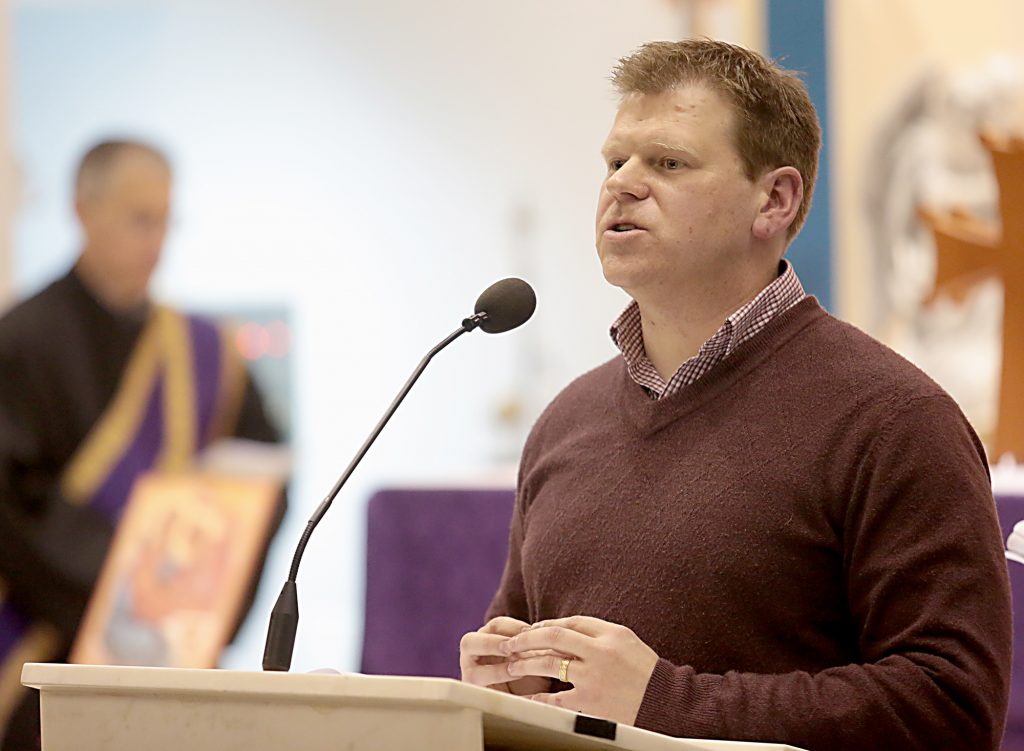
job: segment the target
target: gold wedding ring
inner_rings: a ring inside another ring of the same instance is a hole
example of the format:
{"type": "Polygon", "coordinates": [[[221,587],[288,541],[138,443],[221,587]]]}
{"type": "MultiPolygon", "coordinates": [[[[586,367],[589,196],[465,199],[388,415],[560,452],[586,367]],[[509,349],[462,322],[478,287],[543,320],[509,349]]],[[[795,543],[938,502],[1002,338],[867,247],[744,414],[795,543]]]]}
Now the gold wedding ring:
{"type": "Polygon", "coordinates": [[[569,666],[572,658],[563,658],[560,663],[559,669],[558,680],[564,683],[568,683],[568,677],[567,675],[569,666]]]}

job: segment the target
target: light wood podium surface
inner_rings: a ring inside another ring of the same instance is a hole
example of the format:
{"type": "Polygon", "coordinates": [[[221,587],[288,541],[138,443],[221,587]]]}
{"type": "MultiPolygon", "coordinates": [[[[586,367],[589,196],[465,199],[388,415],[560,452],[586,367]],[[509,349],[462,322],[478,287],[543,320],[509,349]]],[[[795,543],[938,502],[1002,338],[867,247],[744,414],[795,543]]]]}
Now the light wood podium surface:
{"type": "Polygon", "coordinates": [[[305,751],[385,751],[410,750],[479,751],[484,748],[532,751],[587,751],[599,749],[629,749],[639,751],[797,751],[792,746],[725,741],[676,739],[632,727],[591,721],[573,712],[448,679],[311,673],[285,673],[28,663],[22,671],[23,684],[40,690],[44,751],[118,751],[122,748],[143,751],[260,751],[264,749],[301,749],[305,751]],[[614,740],[581,733],[576,728],[589,733],[614,733],[614,740]]]}

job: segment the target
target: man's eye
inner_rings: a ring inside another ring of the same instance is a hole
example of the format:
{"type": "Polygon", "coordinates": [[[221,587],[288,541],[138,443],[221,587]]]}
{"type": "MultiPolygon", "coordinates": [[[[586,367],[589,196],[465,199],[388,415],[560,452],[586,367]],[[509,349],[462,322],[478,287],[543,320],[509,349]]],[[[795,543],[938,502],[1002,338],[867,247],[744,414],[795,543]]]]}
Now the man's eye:
{"type": "Polygon", "coordinates": [[[665,158],[663,161],[663,166],[667,169],[671,170],[675,170],[679,169],[683,166],[680,160],[673,158],[665,158]]]}
{"type": "Polygon", "coordinates": [[[621,159],[611,159],[608,164],[610,171],[616,171],[620,169],[625,164],[625,160],[621,159]]]}

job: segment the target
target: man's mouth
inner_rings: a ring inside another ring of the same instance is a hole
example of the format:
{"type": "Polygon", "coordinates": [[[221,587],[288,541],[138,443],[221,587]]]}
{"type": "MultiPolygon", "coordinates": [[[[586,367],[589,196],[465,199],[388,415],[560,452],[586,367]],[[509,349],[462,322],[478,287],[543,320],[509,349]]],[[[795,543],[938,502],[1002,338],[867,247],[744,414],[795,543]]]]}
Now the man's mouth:
{"type": "Polygon", "coordinates": [[[619,223],[621,224],[616,224],[611,227],[612,231],[617,232],[626,232],[632,230],[639,229],[636,225],[629,223],[619,223]]]}

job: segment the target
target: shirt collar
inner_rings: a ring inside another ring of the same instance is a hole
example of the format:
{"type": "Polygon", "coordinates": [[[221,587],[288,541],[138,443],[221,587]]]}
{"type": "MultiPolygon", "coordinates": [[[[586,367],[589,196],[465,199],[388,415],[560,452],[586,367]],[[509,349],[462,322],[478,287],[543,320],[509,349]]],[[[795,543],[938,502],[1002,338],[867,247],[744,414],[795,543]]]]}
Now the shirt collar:
{"type": "MultiPolygon", "coordinates": [[[[782,258],[777,278],[751,300],[729,315],[718,330],[704,343],[696,356],[679,367],[700,374],[708,368],[686,368],[694,361],[702,358],[718,360],[729,355],[741,344],[756,335],[775,317],[802,300],[806,294],[791,263],[782,258]]],[[[664,395],[667,385],[647,358],[643,340],[640,310],[636,301],[632,300],[610,328],[610,337],[623,356],[629,372],[634,381],[660,396],[664,395]]],[[[678,381],[674,375],[670,382],[678,381]]]]}

